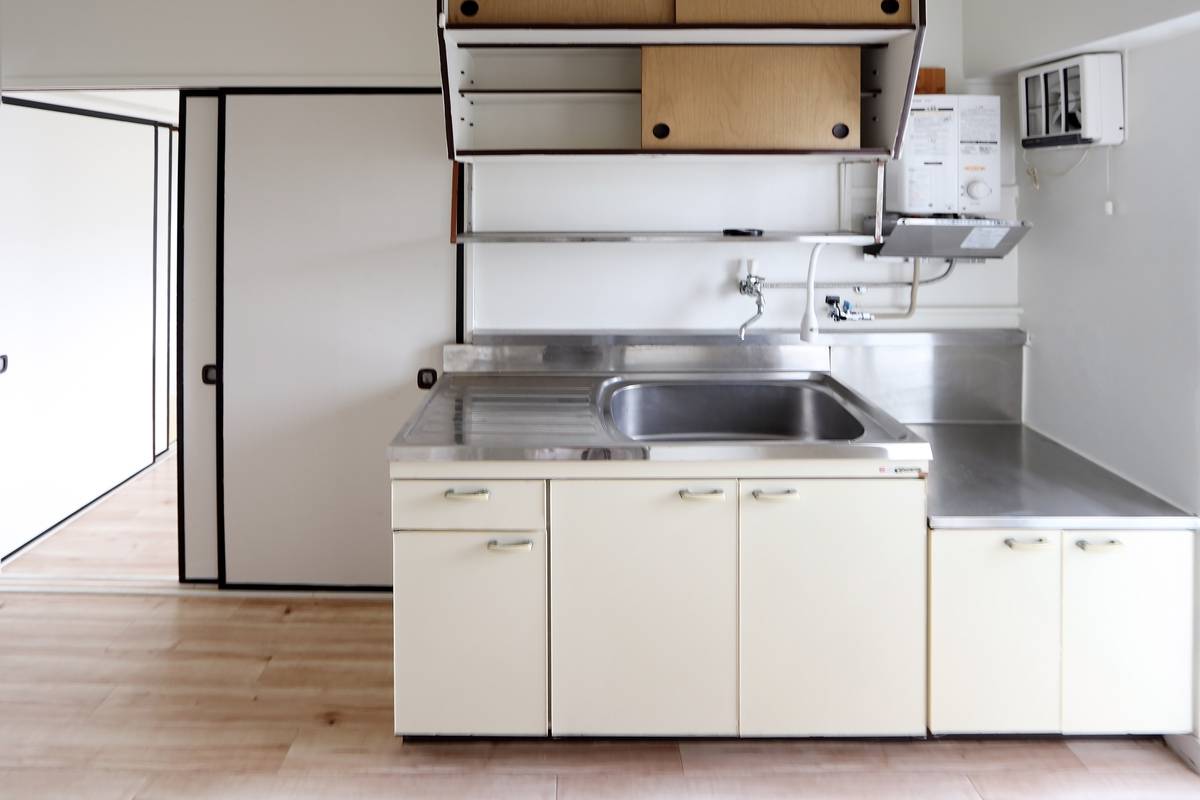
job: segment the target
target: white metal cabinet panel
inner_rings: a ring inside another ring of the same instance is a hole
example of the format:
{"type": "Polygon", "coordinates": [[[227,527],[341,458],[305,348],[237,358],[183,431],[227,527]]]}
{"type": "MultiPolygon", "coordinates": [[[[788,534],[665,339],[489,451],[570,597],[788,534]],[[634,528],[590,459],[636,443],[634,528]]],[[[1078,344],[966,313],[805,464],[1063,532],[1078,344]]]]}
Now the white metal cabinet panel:
{"type": "Polygon", "coordinates": [[[395,730],[400,735],[510,735],[543,736],[548,732],[547,693],[547,560],[545,531],[527,533],[406,532],[394,534],[395,730]]]}
{"type": "Polygon", "coordinates": [[[926,526],[925,482],[918,480],[741,481],[740,570],[741,734],[745,736],[923,736],[926,728],[926,526]]]}
{"type": "Polygon", "coordinates": [[[181,577],[191,580],[214,580],[218,578],[217,537],[216,387],[202,383],[203,365],[216,363],[216,246],[218,102],[214,97],[186,97],[181,141],[186,150],[181,159],[183,245],[177,282],[178,300],[178,334],[182,340],[179,394],[182,399],[178,431],[180,439],[178,456],[183,479],[178,486],[183,538],[181,577]]]}
{"type": "Polygon", "coordinates": [[[0,375],[0,557],[7,556],[152,462],[152,429],[153,129],[145,126],[3,104],[0,113],[0,354],[8,356],[8,370],[0,375]]]}
{"type": "Polygon", "coordinates": [[[971,531],[949,530],[930,532],[929,620],[930,653],[929,676],[929,729],[936,734],[1056,733],[1061,730],[1061,533],[1056,531],[971,531]]]}
{"type": "Polygon", "coordinates": [[[1062,542],[1063,564],[1063,729],[1066,734],[1183,733],[1193,730],[1193,694],[1194,532],[1064,532],[1062,542]]]}
{"type": "Polygon", "coordinates": [[[388,558],[389,482],[386,446],[423,398],[414,381],[419,367],[440,365],[440,347],[454,339],[454,250],[447,242],[446,211],[450,204],[451,166],[445,156],[444,115],[439,95],[235,95],[227,99],[223,362],[224,512],[226,579],[232,584],[388,585],[392,579],[388,558]]]}
{"type": "Polygon", "coordinates": [[[732,481],[551,481],[551,620],[552,728],[555,735],[734,735],[737,731],[737,602],[736,483],[732,481]],[[696,491],[695,499],[683,499],[680,491],[696,491]]]}
{"type": "Polygon", "coordinates": [[[417,481],[392,481],[392,530],[532,530],[546,528],[545,481],[519,481],[489,480],[478,482],[417,481]]]}

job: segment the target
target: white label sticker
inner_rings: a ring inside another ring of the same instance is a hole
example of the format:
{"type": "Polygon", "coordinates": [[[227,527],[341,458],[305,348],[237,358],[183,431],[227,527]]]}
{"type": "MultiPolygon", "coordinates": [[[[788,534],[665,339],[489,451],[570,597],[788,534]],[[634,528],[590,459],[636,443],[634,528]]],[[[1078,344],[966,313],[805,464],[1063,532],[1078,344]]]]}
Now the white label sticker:
{"type": "Polygon", "coordinates": [[[1006,236],[1009,230],[1007,227],[974,227],[960,245],[963,250],[990,250],[996,248],[1006,236]]]}

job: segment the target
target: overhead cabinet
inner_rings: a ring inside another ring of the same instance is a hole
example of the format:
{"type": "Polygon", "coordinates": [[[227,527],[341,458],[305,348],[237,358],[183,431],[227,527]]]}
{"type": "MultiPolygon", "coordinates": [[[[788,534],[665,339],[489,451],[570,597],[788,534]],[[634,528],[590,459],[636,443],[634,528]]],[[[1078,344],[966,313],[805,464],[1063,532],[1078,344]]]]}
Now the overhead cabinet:
{"type": "Polygon", "coordinates": [[[507,156],[793,154],[833,154],[839,157],[878,160],[890,157],[902,146],[925,26],[907,2],[879,2],[679,3],[679,23],[661,23],[675,18],[675,8],[650,3],[452,2],[439,32],[446,85],[444,95],[451,158],[465,162],[507,156]],[[463,17],[463,6],[469,6],[474,16],[463,17]]]}
{"type": "Polygon", "coordinates": [[[860,148],[861,53],[858,47],[821,47],[684,46],[642,48],[642,148],[649,150],[854,150],[860,148]]]}
{"type": "Polygon", "coordinates": [[[912,23],[911,0],[676,0],[676,21],[680,24],[735,25],[741,24],[776,25],[826,24],[831,25],[906,25],[912,23]]]}
{"type": "Polygon", "coordinates": [[[454,25],[605,25],[611,26],[632,25],[667,25],[675,22],[675,0],[449,0],[449,20],[454,25]]]}

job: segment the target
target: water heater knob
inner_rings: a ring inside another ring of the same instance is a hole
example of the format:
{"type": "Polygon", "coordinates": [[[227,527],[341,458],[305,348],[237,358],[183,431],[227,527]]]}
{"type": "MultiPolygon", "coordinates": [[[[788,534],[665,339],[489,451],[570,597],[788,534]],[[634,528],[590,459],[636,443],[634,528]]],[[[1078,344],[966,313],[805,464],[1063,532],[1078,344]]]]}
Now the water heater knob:
{"type": "Polygon", "coordinates": [[[966,192],[969,197],[974,200],[983,200],[989,197],[992,193],[992,189],[986,182],[977,180],[969,182],[966,188],[966,192]]]}

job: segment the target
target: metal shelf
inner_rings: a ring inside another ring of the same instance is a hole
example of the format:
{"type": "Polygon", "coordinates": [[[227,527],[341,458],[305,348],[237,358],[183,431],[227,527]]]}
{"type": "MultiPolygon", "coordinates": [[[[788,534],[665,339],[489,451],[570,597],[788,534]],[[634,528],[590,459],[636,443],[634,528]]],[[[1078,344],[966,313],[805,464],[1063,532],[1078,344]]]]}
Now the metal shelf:
{"type": "Polygon", "coordinates": [[[457,235],[458,242],[466,244],[545,244],[590,243],[733,243],[737,244],[772,243],[827,244],[864,247],[877,243],[873,236],[841,232],[829,233],[786,231],[764,231],[762,236],[729,236],[720,231],[566,231],[559,232],[535,231],[513,231],[509,232],[464,232],[457,235]]]}

